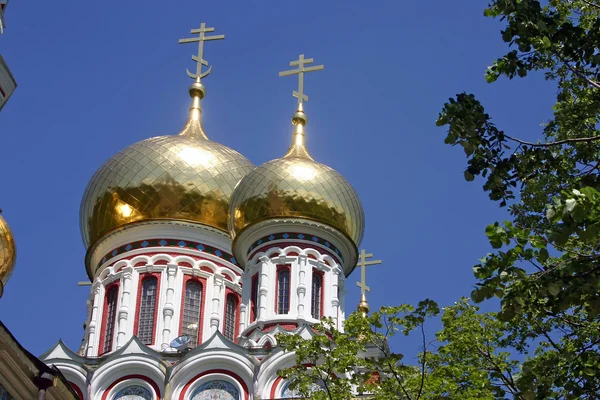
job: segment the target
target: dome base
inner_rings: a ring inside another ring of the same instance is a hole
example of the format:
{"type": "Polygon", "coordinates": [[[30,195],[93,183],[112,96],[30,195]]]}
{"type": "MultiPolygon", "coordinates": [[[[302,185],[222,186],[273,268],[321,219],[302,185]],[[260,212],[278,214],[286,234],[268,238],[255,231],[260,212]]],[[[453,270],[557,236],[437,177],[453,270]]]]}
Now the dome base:
{"type": "Polygon", "coordinates": [[[358,250],[353,240],[339,231],[327,225],[314,221],[301,218],[273,218],[256,223],[239,232],[233,242],[233,254],[240,265],[243,269],[249,261],[257,257],[258,249],[255,245],[260,241],[261,246],[265,244],[265,240],[272,240],[274,244],[289,241],[296,243],[306,242],[320,247],[337,259],[344,269],[344,273],[346,277],[355,269],[358,258],[358,250]],[[292,238],[285,238],[285,234],[295,236],[292,238]]]}

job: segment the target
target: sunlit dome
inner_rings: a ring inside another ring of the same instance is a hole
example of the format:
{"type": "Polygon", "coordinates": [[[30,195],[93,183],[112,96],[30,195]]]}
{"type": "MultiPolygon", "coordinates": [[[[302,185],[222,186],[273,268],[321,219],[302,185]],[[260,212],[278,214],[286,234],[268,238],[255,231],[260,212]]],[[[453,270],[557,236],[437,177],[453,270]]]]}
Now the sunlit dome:
{"type": "Polygon", "coordinates": [[[2,297],[4,287],[11,275],[16,263],[16,249],[13,235],[9,227],[4,218],[0,214],[0,297],[2,297]]]}
{"type": "Polygon", "coordinates": [[[134,144],[113,156],[97,171],[89,183],[83,197],[80,213],[81,229],[86,248],[109,232],[133,222],[160,219],[172,219],[196,222],[227,232],[229,202],[235,186],[254,167],[243,155],[232,149],[208,139],[205,134],[200,119],[200,99],[203,95],[194,84],[189,91],[194,101],[188,123],[179,135],[153,137],[134,144]]]}
{"type": "Polygon", "coordinates": [[[357,247],[361,243],[364,231],[365,221],[363,208],[357,193],[346,179],[333,169],[312,159],[305,146],[303,127],[306,122],[305,114],[301,111],[294,116],[296,131],[292,144],[284,157],[270,161],[256,168],[241,180],[233,195],[231,203],[229,229],[234,237],[246,228],[258,222],[270,219],[292,217],[317,221],[338,229],[352,240],[357,247]]]}

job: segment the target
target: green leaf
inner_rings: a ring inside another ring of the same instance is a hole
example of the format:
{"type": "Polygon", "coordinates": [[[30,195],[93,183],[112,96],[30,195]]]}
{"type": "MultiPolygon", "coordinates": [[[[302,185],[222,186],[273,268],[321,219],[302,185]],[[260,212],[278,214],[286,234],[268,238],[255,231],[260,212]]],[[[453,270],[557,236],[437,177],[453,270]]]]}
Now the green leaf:
{"type": "Polygon", "coordinates": [[[464,175],[466,181],[473,181],[474,179],[474,175],[470,172],[467,170],[465,170],[464,175]]]}
{"type": "Polygon", "coordinates": [[[555,283],[549,283],[547,286],[547,288],[549,292],[552,296],[556,296],[560,293],[561,289],[560,286],[555,283]]]}

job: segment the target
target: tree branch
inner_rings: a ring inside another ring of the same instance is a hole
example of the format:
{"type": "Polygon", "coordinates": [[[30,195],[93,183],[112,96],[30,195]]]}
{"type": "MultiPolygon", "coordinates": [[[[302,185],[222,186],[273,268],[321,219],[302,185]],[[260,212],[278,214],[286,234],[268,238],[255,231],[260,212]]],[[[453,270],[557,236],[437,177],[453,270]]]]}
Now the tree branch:
{"type": "Polygon", "coordinates": [[[534,147],[549,147],[556,146],[564,144],[582,142],[589,142],[594,141],[600,139],[600,135],[595,136],[591,137],[578,138],[566,139],[553,142],[549,143],[536,143],[524,141],[514,137],[504,134],[505,137],[522,145],[526,145],[534,147]]]}

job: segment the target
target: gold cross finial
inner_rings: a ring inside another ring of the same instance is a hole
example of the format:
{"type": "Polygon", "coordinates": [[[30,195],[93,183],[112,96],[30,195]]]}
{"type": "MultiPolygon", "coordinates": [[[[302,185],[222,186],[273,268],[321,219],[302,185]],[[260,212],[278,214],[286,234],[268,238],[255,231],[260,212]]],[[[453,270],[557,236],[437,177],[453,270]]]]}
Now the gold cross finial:
{"type": "Polygon", "coordinates": [[[192,58],[197,64],[196,74],[192,73],[188,70],[186,70],[188,76],[191,78],[196,80],[196,82],[200,82],[202,78],[204,78],[209,75],[212,69],[212,66],[208,67],[208,63],[203,57],[204,42],[214,40],[220,40],[225,38],[225,35],[220,35],[206,36],[205,33],[214,32],[215,28],[213,27],[206,27],[206,23],[202,22],[200,28],[191,30],[191,34],[199,34],[199,36],[195,38],[187,38],[179,40],[179,44],[198,42],[198,56],[192,56],[192,58]],[[202,72],[202,67],[203,65],[209,68],[204,72],[202,72]]]}
{"type": "Polygon", "coordinates": [[[357,286],[361,289],[361,296],[365,296],[365,292],[370,291],[370,288],[366,284],[366,267],[372,265],[380,264],[383,262],[380,260],[375,260],[367,261],[367,259],[373,257],[373,253],[367,253],[363,248],[359,255],[359,261],[357,264],[358,267],[361,267],[361,281],[357,282],[357,286]]]}
{"type": "Polygon", "coordinates": [[[290,62],[290,66],[297,66],[299,68],[280,72],[279,77],[292,75],[297,74],[299,75],[298,90],[293,92],[294,97],[298,98],[298,104],[300,110],[303,101],[308,101],[308,97],[304,93],[304,73],[311,72],[324,69],[324,65],[320,65],[308,67],[305,67],[305,65],[314,63],[313,58],[307,59],[304,58],[304,54],[300,54],[298,60],[292,61],[290,62]]]}

